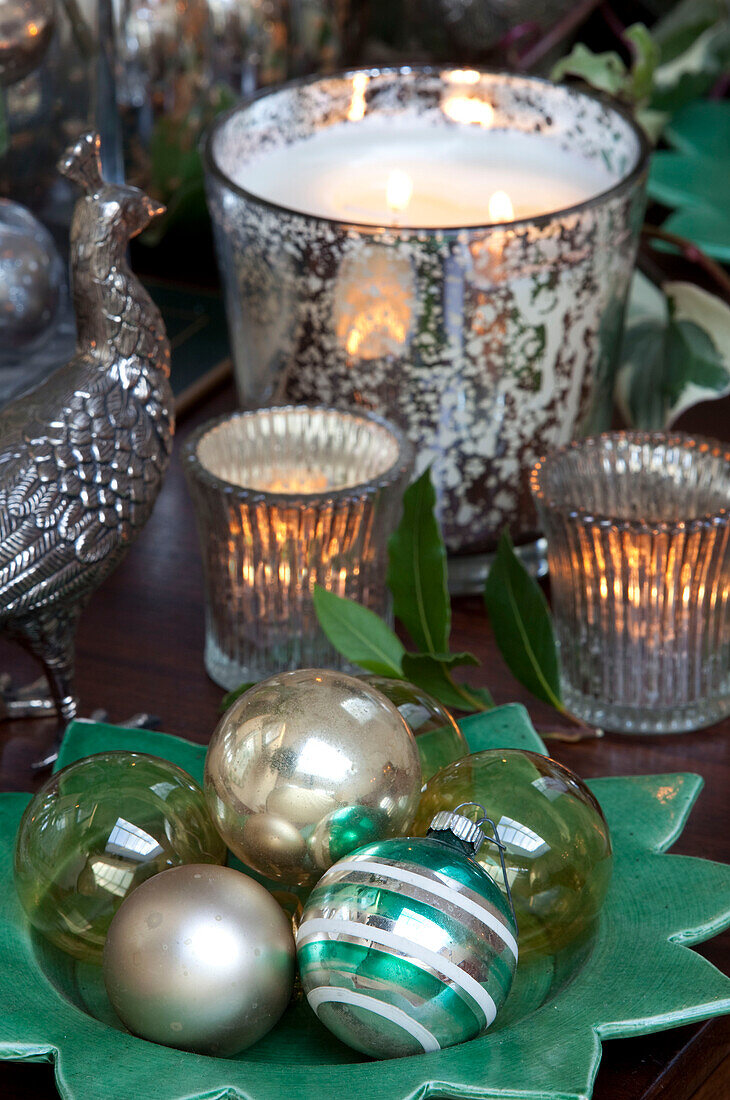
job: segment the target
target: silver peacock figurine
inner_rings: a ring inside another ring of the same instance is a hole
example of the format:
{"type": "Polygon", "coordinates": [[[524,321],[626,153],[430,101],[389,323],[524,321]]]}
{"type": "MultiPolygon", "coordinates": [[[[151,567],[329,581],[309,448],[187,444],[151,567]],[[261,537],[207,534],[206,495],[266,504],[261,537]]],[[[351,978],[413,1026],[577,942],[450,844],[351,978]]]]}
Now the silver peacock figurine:
{"type": "Polygon", "coordinates": [[[71,263],[78,346],[74,357],[37,388],[0,412],[0,633],[19,643],[43,664],[49,692],[5,690],[4,714],[11,718],[56,710],[61,731],[76,714],[77,701],[74,689],[74,645],[78,617],[97,587],[117,566],[151,514],[170,457],[174,427],[173,398],[169,381],[170,351],[161,314],[126,263],[127,243],[165,209],[134,187],[104,183],[101,172],[98,135],[85,134],[60,162],[59,171],[84,189],[76,205],[71,226],[71,263]]]}

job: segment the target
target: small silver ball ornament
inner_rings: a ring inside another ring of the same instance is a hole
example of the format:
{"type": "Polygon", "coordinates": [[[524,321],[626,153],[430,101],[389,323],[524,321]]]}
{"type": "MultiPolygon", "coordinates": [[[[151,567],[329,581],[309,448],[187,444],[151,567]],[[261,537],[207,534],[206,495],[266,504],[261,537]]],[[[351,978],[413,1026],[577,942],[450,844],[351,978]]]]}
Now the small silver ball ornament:
{"type": "Polygon", "coordinates": [[[394,705],[371,685],[337,671],[308,669],[279,674],[251,688],[236,701],[221,720],[211,740],[205,765],[205,793],[211,815],[226,843],[244,863],[266,876],[289,885],[312,886],[331,864],[362,844],[407,833],[415,813],[422,776],[415,738],[394,705]]]}
{"type": "Polygon", "coordinates": [[[14,201],[0,199],[0,365],[15,352],[41,343],[50,333],[57,316],[61,284],[64,279],[64,265],[51,235],[29,210],[14,201]]]}
{"type": "Polygon", "coordinates": [[[110,1002],[126,1027],[133,1033],[151,1041],[198,1053],[220,1056],[231,1055],[254,1044],[276,1024],[291,998],[294,978],[294,940],[290,921],[268,892],[252,878],[230,868],[193,863],[162,872],[141,885],[124,902],[111,923],[104,950],[104,979],[110,1002]]]}

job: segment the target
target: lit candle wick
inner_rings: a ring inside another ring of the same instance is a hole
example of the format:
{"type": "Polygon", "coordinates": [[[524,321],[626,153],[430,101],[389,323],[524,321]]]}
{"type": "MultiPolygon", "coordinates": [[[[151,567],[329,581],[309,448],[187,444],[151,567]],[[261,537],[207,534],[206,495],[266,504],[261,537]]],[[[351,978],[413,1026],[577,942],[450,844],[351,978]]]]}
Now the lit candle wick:
{"type": "Polygon", "coordinates": [[[490,222],[496,223],[513,221],[515,216],[513,205],[508,194],[504,191],[496,191],[491,195],[488,205],[488,209],[490,222]]]}
{"type": "Polygon", "coordinates": [[[410,176],[404,170],[396,169],[389,174],[386,189],[386,200],[389,210],[396,215],[405,211],[410,203],[413,192],[413,184],[410,176]]]}

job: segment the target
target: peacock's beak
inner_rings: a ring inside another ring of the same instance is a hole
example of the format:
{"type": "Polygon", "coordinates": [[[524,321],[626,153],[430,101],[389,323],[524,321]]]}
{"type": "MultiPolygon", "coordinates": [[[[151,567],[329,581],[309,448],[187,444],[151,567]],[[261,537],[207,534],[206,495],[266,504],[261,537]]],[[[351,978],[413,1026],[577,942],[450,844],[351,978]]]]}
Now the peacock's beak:
{"type": "Polygon", "coordinates": [[[160,203],[156,200],[150,198],[146,198],[146,202],[145,204],[150,221],[166,212],[166,205],[160,203]]]}

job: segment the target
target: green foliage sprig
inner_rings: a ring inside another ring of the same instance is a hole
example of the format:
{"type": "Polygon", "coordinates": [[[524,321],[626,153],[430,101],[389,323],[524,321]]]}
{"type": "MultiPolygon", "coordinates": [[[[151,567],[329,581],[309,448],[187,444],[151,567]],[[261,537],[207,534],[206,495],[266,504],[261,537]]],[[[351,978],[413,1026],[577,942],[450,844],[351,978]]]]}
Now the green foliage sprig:
{"type": "Polygon", "coordinates": [[[631,50],[632,59],[629,67],[615,50],[596,54],[582,43],[576,44],[569,55],[557,62],[551,72],[551,79],[558,81],[567,76],[579,77],[596,89],[614,96],[633,108],[647,106],[652,93],[654,73],[660,61],[660,50],[645,25],[638,23],[627,28],[623,35],[631,50]]]}
{"type": "Polygon", "coordinates": [[[409,652],[389,625],[373,612],[354,601],[327,591],[320,586],[314,588],[314,606],[321,627],[332,644],[346,659],[370,672],[409,681],[421,687],[445,705],[467,711],[483,710],[494,705],[490,694],[483,689],[476,689],[454,679],[453,670],[462,665],[478,665],[478,659],[471,653],[450,651],[451,611],[447,580],[446,552],[435,512],[436,497],[428,469],[404,493],[402,520],[389,542],[387,581],[392,597],[394,617],[401,623],[416,648],[409,652]]]}
{"type": "MultiPolygon", "coordinates": [[[[356,602],[316,587],[313,600],[321,628],[337,650],[348,660],[370,672],[413,682],[448,707],[468,712],[484,710],[495,705],[490,692],[455,679],[453,673],[459,666],[475,666],[480,663],[473,653],[450,651],[451,608],[447,582],[446,552],[435,511],[436,497],[428,469],[405,493],[402,519],[389,544],[388,586],[392,595],[394,616],[417,648],[408,651],[396,633],[380,617],[356,602]]],[[[485,587],[485,600],[498,647],[515,677],[535,695],[570,718],[561,700],[557,656],[551,616],[542,591],[516,556],[509,534],[504,533],[485,587]]]]}
{"type": "MultiPolygon", "coordinates": [[[[702,98],[730,71],[730,5],[727,0],[682,0],[650,30],[638,23],[619,34],[631,57],[628,65],[616,51],[596,54],[580,43],[551,70],[554,79],[573,76],[624,101],[653,140],[662,135],[669,148],[653,152],[648,184],[649,196],[674,210],[662,227],[644,226],[644,236],[659,247],[676,249],[689,261],[698,264],[728,298],[730,279],[717,261],[730,261],[730,220],[726,198],[730,161],[730,102],[702,98]]],[[[674,282],[657,289],[637,272],[634,279],[613,397],[628,425],[644,429],[667,429],[690,405],[730,393],[730,357],[727,350],[730,331],[730,310],[722,299],[688,283],[674,282]]]]}
{"type": "Polygon", "coordinates": [[[615,50],[595,53],[581,43],[576,44],[568,55],[557,62],[550,74],[552,79],[560,80],[567,76],[581,79],[595,89],[616,97],[634,111],[638,120],[652,139],[657,140],[668,121],[676,111],[708,94],[730,65],[730,10],[725,0],[684,0],[650,30],[642,23],[635,23],[622,32],[621,38],[630,55],[629,65],[615,50]]]}

